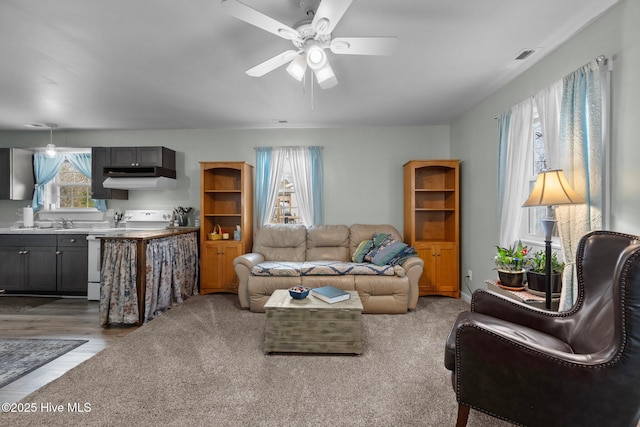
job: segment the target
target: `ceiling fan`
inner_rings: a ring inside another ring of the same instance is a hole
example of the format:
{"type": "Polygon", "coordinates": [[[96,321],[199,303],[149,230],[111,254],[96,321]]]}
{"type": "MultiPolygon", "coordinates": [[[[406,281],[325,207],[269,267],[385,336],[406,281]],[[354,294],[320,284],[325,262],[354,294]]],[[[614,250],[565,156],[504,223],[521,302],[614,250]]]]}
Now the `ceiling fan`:
{"type": "Polygon", "coordinates": [[[321,0],[315,12],[309,11],[306,15],[313,15],[312,19],[308,18],[292,27],[284,24],[236,0],[222,0],[221,5],[228,14],[255,26],[292,42],[294,48],[281,53],[261,63],[246,71],[249,76],[260,77],[288,63],[287,71],[300,82],[306,74],[307,66],[311,69],[318,83],[322,89],[327,89],[335,86],[338,82],[325,52],[327,48],[335,54],[358,55],[390,55],[394,50],[397,43],[397,37],[340,37],[332,38],[332,32],[350,5],[353,0],[321,0]]]}

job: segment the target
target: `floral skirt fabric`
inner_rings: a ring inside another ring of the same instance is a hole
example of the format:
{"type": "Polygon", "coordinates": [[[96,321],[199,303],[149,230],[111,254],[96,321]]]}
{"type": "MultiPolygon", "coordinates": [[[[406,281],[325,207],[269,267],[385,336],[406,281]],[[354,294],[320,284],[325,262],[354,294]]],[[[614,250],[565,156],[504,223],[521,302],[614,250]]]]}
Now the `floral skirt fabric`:
{"type": "MultiPolygon", "coordinates": [[[[144,322],[153,319],[173,306],[181,303],[187,298],[198,293],[198,242],[196,233],[187,233],[148,241],[146,248],[146,284],[144,322]]],[[[137,324],[139,317],[136,278],[136,246],[143,243],[130,240],[105,240],[101,276],[100,315],[100,324],[137,324]]]]}

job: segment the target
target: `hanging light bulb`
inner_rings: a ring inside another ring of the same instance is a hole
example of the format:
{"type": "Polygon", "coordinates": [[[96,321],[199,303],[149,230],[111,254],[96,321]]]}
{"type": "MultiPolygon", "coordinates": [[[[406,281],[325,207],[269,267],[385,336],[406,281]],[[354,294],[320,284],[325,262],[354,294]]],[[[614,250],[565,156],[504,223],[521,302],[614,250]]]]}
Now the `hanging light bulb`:
{"type": "Polygon", "coordinates": [[[55,145],[53,143],[53,128],[57,128],[57,124],[51,123],[45,123],[46,126],[49,127],[50,131],[50,143],[46,145],[45,155],[50,158],[51,158],[55,157],[57,153],[55,145]]]}

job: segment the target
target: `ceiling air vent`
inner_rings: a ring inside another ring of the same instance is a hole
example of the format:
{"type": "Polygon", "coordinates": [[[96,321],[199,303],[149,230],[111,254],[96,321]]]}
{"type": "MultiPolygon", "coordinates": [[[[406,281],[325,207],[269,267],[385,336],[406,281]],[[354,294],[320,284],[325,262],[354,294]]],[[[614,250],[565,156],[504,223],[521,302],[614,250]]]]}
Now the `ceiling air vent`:
{"type": "Polygon", "coordinates": [[[523,60],[527,58],[535,52],[535,50],[533,49],[524,49],[514,58],[517,60],[523,60]]]}

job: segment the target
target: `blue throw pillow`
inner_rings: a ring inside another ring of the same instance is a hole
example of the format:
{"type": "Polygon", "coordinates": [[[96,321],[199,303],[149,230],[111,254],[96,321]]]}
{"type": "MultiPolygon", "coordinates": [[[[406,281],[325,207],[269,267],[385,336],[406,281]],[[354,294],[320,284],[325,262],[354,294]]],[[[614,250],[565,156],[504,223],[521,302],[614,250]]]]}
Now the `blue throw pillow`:
{"type": "Polygon", "coordinates": [[[371,262],[377,265],[386,265],[391,260],[404,250],[408,246],[405,242],[395,241],[379,249],[373,257],[371,262]]]}

